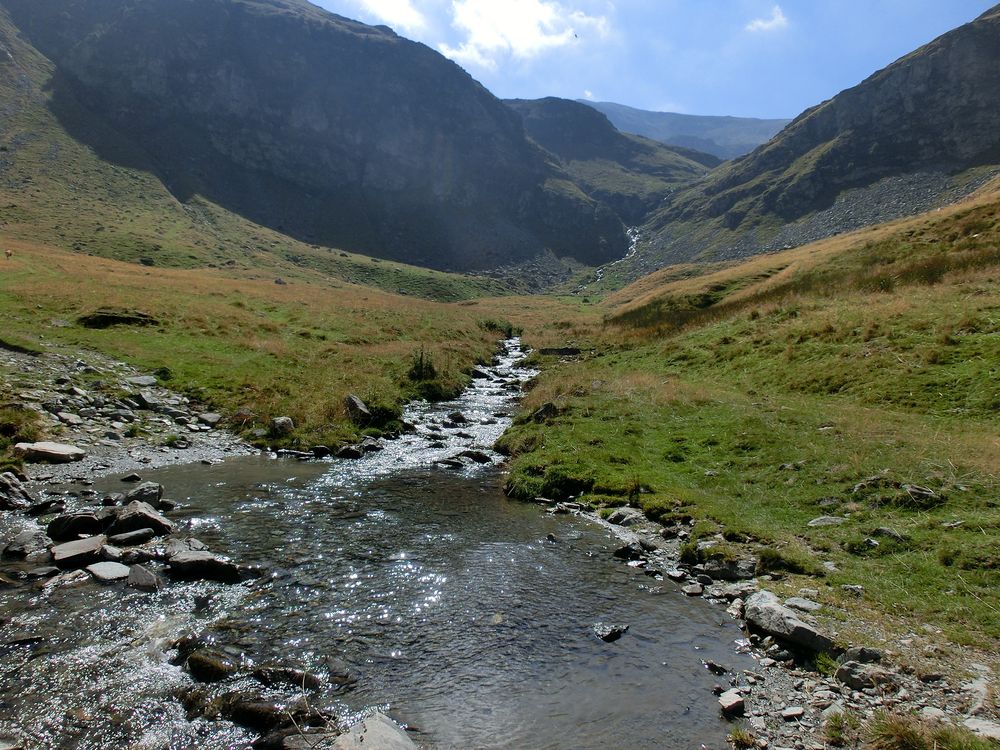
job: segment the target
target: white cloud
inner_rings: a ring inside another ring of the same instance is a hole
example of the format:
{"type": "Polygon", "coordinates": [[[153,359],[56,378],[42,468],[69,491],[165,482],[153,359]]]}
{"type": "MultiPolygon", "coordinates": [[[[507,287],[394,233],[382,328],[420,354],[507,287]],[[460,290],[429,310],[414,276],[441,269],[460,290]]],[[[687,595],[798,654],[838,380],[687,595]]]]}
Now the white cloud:
{"type": "Polygon", "coordinates": [[[595,99],[594,95],[592,91],[588,89],[585,89],[583,93],[584,98],[588,100],[593,100],[595,99]]]}
{"type": "Polygon", "coordinates": [[[441,52],[459,62],[472,64],[489,69],[496,69],[498,57],[507,56],[523,60],[535,57],[547,51],[573,44],[594,34],[604,38],[609,32],[609,22],[605,16],[592,16],[576,9],[569,8],[554,0],[452,0],[452,26],[466,37],[456,47],[444,43],[437,45],[441,52]]]}
{"type": "Polygon", "coordinates": [[[395,29],[412,33],[425,30],[428,26],[427,18],[414,5],[412,0],[357,0],[358,4],[366,11],[395,29]]]}
{"type": "Polygon", "coordinates": [[[758,18],[753,20],[745,27],[747,31],[754,32],[767,32],[774,31],[786,28],[789,22],[780,5],[775,5],[772,9],[770,18],[758,18]]]}

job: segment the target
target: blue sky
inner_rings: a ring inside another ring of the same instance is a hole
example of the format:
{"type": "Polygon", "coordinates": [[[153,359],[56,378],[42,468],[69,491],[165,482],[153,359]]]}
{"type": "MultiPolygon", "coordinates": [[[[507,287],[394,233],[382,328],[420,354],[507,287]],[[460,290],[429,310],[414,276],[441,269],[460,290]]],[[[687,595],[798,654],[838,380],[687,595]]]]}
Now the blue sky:
{"type": "Polygon", "coordinates": [[[942,33],[975,18],[994,4],[988,0],[579,0],[311,0],[324,8],[368,23],[389,25],[402,35],[421,42],[451,57],[499,97],[535,98],[549,95],[619,102],[638,108],[700,114],[788,118],[848,87],[942,33]]]}

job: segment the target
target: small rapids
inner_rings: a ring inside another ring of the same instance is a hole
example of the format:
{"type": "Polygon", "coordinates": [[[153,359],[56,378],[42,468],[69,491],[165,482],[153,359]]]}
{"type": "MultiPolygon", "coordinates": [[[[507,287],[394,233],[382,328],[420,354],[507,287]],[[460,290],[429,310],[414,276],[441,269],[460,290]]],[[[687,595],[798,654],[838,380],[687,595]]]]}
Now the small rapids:
{"type": "MultiPolygon", "coordinates": [[[[162,483],[180,506],[171,514],[179,536],[192,536],[239,562],[266,566],[270,575],[247,583],[170,582],[155,594],[89,582],[58,588],[15,582],[0,589],[0,735],[28,748],[136,749],[245,748],[259,735],[222,719],[188,718],[181,699],[195,689],[214,697],[236,690],[274,701],[299,699],[295,689],[263,685],[248,675],[254,665],[275,664],[307,670],[323,678],[321,690],[308,694],[311,705],[327,707],[345,722],[377,707],[411,728],[414,740],[424,748],[691,748],[721,745],[727,728],[719,719],[705,659],[744,669],[748,664],[731,647],[741,633],[721,612],[611,558],[617,543],[605,529],[583,518],[549,515],[537,507],[505,499],[496,465],[452,458],[466,450],[480,451],[499,462],[489,448],[509,425],[521,383],[533,374],[518,365],[523,351],[513,339],[493,366],[453,403],[412,405],[405,416],[418,429],[359,460],[300,461],[263,456],[235,458],[219,464],[178,466],[146,472],[145,479],[162,483]],[[174,639],[199,632],[247,669],[227,681],[199,687],[183,667],[171,663],[174,639]],[[598,621],[630,624],[627,634],[612,644],[596,639],[591,628],[598,621]]],[[[4,539],[31,521],[5,513],[0,528],[4,539]]],[[[120,492],[119,477],[107,477],[94,489],[120,492]]],[[[14,580],[18,565],[4,562],[5,575],[14,580]]]]}

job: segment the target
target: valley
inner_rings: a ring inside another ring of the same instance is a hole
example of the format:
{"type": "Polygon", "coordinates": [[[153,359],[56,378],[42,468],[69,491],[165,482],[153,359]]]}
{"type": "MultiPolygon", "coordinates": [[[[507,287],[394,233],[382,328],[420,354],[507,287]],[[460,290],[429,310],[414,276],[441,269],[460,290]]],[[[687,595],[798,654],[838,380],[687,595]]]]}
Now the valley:
{"type": "Polygon", "coordinates": [[[0,0],[0,246],[0,428],[4,542],[80,514],[117,524],[131,506],[115,490],[134,470],[180,494],[172,534],[99,555],[156,571],[156,593],[94,582],[79,566],[51,566],[46,544],[28,562],[4,552],[1,658],[36,704],[25,723],[0,722],[0,747],[301,747],[345,741],[350,723],[374,710],[387,713],[419,747],[610,747],[631,733],[634,745],[989,750],[1000,735],[1000,483],[1000,162],[993,81],[1000,45],[1000,12],[995,8],[791,121],[632,119],[709,135],[666,142],[623,130],[623,110],[557,98],[501,100],[432,49],[297,0],[183,0],[186,21],[219,45],[192,43],[166,0],[0,0]],[[203,540],[244,568],[239,581],[177,580],[170,557],[203,540]],[[247,46],[227,47],[234,25],[266,50],[295,39],[321,76],[245,65],[247,46]],[[113,705],[76,709],[73,681],[95,679],[88,653],[102,647],[114,674],[132,675],[113,705]],[[91,454],[83,462],[48,467],[14,446],[41,440],[69,443],[91,454]],[[260,681],[262,663],[316,676],[318,693],[260,681]],[[102,639],[67,641],[52,621],[87,614],[102,639]],[[198,649],[234,665],[219,680],[198,676],[198,649]],[[137,694],[155,708],[119,722],[137,694]],[[51,704],[37,691],[46,679],[60,687],[51,704]],[[138,608],[125,619],[116,600],[125,596],[138,608]],[[269,85],[266,107],[245,93],[269,85]],[[624,700],[605,671],[630,686],[624,700]],[[484,649],[510,661],[477,662],[484,649]]]}

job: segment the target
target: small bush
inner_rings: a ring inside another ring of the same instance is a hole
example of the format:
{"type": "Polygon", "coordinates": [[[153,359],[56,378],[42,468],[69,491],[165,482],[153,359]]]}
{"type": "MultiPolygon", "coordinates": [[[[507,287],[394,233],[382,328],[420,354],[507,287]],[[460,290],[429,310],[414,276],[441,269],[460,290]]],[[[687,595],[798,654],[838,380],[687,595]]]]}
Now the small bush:
{"type": "Polygon", "coordinates": [[[816,656],[814,665],[818,673],[831,678],[836,672],[839,666],[836,660],[827,652],[821,652],[816,656]]]}
{"type": "Polygon", "coordinates": [[[744,727],[736,727],[727,735],[727,740],[731,745],[738,750],[747,750],[756,746],[756,737],[744,727]]]}
{"type": "Polygon", "coordinates": [[[824,738],[828,744],[837,747],[855,743],[860,724],[856,715],[844,712],[832,714],[826,721],[823,728],[824,738]]]}

